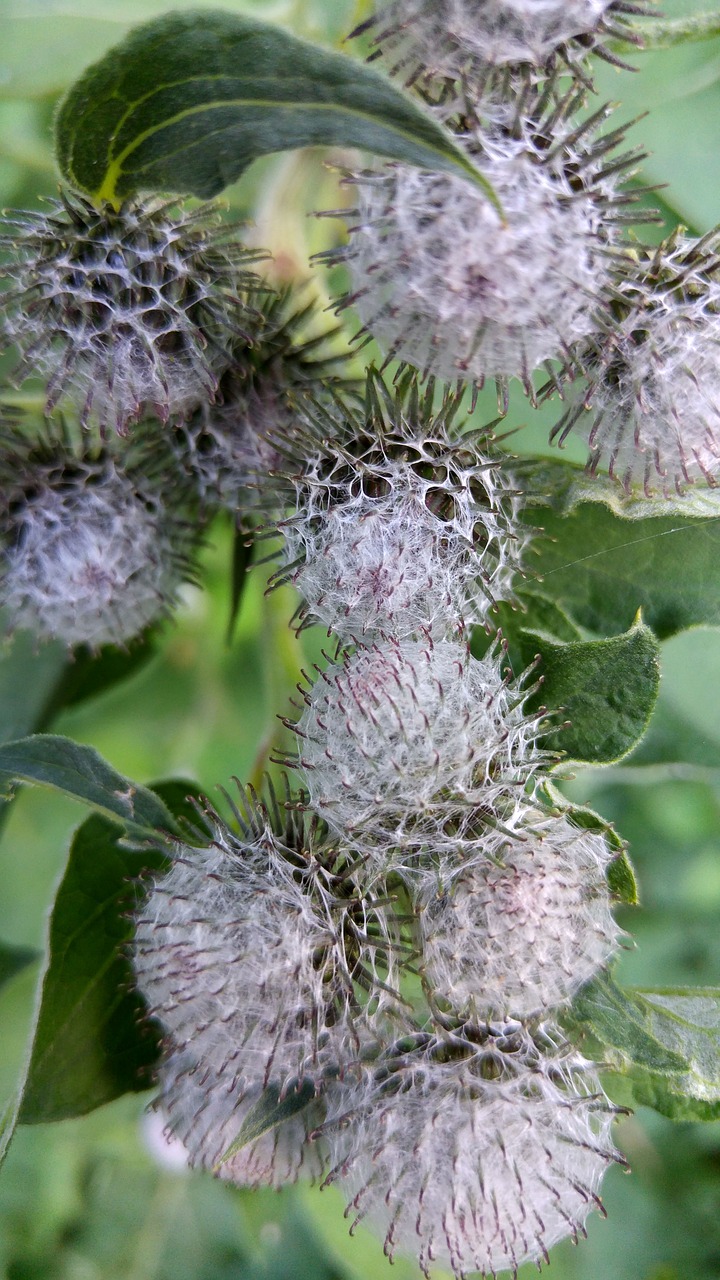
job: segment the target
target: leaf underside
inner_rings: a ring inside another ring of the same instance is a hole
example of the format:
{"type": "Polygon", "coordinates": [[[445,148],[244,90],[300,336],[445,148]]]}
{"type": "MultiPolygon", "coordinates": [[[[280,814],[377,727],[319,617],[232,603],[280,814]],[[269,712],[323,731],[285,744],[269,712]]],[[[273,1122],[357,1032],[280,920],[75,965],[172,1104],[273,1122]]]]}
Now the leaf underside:
{"type": "Polygon", "coordinates": [[[566,1026],[587,1041],[589,1052],[622,1078],[620,1086],[632,1102],[651,1107],[676,1120],[711,1120],[720,1118],[720,989],[696,988],[677,988],[657,990],[623,989],[607,974],[589,983],[577,996],[564,1018],[566,1026]]]}

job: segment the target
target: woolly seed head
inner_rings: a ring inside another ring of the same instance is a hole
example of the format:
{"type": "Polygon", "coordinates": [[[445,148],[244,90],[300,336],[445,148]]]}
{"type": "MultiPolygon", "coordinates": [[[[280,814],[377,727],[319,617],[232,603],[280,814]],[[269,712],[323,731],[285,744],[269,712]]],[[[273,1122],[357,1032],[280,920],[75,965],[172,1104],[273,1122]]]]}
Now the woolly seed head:
{"type": "Polygon", "coordinates": [[[169,434],[177,461],[192,472],[202,503],[235,509],[262,504],[269,486],[268,475],[283,462],[282,444],[294,431],[299,409],[294,398],[322,394],[324,384],[346,385],[347,348],[341,349],[338,330],[320,321],[314,300],[303,299],[301,289],[290,287],[259,300],[252,344],[242,338],[233,341],[229,366],[220,378],[214,403],[204,403],[187,420],[174,424],[169,434]]]}
{"type": "Polygon", "coordinates": [[[353,890],[346,865],[338,870],[338,851],[318,840],[318,825],[258,803],[248,794],[237,817],[241,828],[236,834],[211,811],[212,845],[204,850],[180,849],[168,873],[156,881],[137,917],[134,964],[138,985],[169,1039],[172,1053],[189,1053],[201,1066],[200,1078],[212,1089],[228,1090],[238,1102],[254,1089],[271,1084],[282,1092],[308,1078],[320,1093],[325,1071],[340,1073],[355,1066],[363,1044],[372,1039],[374,1024],[393,1001],[387,970],[392,962],[386,915],[353,890]],[[375,983],[381,969],[384,981],[375,983]]]}
{"type": "Polygon", "coordinates": [[[415,1254],[426,1277],[434,1264],[449,1265],[458,1278],[477,1271],[483,1278],[546,1257],[549,1247],[568,1235],[577,1238],[590,1211],[599,1204],[598,1191],[607,1166],[617,1158],[609,1136],[614,1112],[605,1099],[593,1068],[578,1057],[563,1061],[523,1048],[520,1028],[515,1035],[501,1034],[467,1057],[442,1061],[443,1051],[432,1045],[374,1081],[346,1082],[331,1095],[325,1129],[330,1149],[330,1181],[338,1181],[348,1200],[348,1214],[357,1222],[364,1219],[385,1237],[385,1252],[392,1258],[395,1252],[415,1254]]]}
{"type": "Polygon", "coordinates": [[[537,810],[521,809],[515,816],[515,835],[504,839],[493,859],[479,860],[444,893],[427,893],[419,911],[424,973],[434,992],[475,1017],[494,1015],[530,1016],[565,1002],[606,963],[617,948],[621,932],[613,917],[606,873],[611,856],[603,836],[575,827],[564,817],[542,815],[537,810]]]}
{"type": "Polygon", "coordinates": [[[479,807],[488,814],[510,811],[541,756],[535,744],[536,723],[524,714],[519,686],[506,683],[494,658],[476,660],[460,645],[444,640],[429,646],[416,641],[384,642],[360,649],[322,672],[307,696],[307,706],[296,727],[300,742],[298,763],[312,806],[333,829],[367,855],[370,872],[386,870],[424,851],[456,850],[463,844],[458,832],[463,815],[479,807]]]}
{"type": "MultiPolygon", "coordinates": [[[[505,405],[507,379],[517,377],[532,399],[532,373],[551,359],[566,368],[568,349],[596,330],[598,312],[606,305],[618,267],[617,233],[618,207],[630,198],[616,194],[617,170],[607,163],[608,144],[591,136],[599,118],[573,130],[568,115],[572,102],[551,112],[537,103],[538,116],[520,115],[518,107],[510,106],[507,120],[489,131],[481,124],[463,124],[466,152],[494,188],[503,207],[506,223],[484,194],[462,179],[394,164],[356,178],[360,206],[352,210],[349,245],[326,256],[349,263],[352,288],[339,307],[354,305],[366,329],[392,358],[402,358],[419,369],[445,379],[497,380],[505,405]],[[548,150],[548,131],[555,140],[548,150]]],[[[628,167],[634,157],[618,158],[618,170],[628,167]]]]}
{"type": "Polygon", "coordinates": [[[611,57],[601,41],[609,36],[633,40],[632,28],[625,26],[627,16],[654,12],[654,6],[617,0],[393,0],[353,35],[370,27],[376,32],[370,46],[393,61],[392,72],[404,72],[409,80],[436,75],[455,78],[463,76],[484,81],[492,68],[528,64],[549,71],[558,62],[575,66],[591,51],[611,57]]]}
{"type": "Polygon", "coordinates": [[[0,441],[0,600],[10,629],[29,629],[42,639],[57,639],[70,646],[86,644],[95,649],[105,644],[123,645],[175,606],[180,583],[192,576],[191,555],[196,538],[181,509],[169,508],[160,489],[134,471],[126,471],[111,453],[85,442],[77,448],[50,428],[47,439],[34,442],[12,427],[0,441]]]}
{"type": "Polygon", "coordinates": [[[646,493],[683,491],[684,486],[697,480],[713,481],[720,467],[720,266],[717,231],[700,241],[672,238],[655,251],[648,251],[625,284],[605,333],[580,357],[589,378],[582,402],[571,405],[551,435],[562,443],[574,427],[586,435],[590,446],[589,471],[604,467],[629,490],[642,485],[646,493]]]}
{"type": "Polygon", "coordinates": [[[432,384],[421,398],[416,380],[406,378],[393,396],[377,376],[369,374],[367,402],[363,408],[348,398],[337,400],[308,421],[306,439],[299,439],[297,465],[289,470],[286,485],[296,510],[282,525],[285,566],[276,577],[293,583],[306,601],[300,617],[320,621],[342,638],[368,638],[383,631],[400,639],[420,634],[440,636],[461,633],[474,624],[483,622],[495,600],[509,596],[527,534],[519,519],[519,501],[507,472],[477,436],[453,436],[451,429],[460,398],[448,396],[439,411],[434,410],[432,384]]]}
{"type": "Polygon", "coordinates": [[[221,1179],[246,1187],[270,1186],[277,1189],[300,1178],[318,1178],[325,1168],[322,1144],[307,1140],[324,1118],[323,1103],[318,1099],[312,1100],[305,1108],[243,1147],[226,1161],[221,1160],[237,1138],[247,1117],[263,1095],[262,1087],[248,1089],[241,1097],[189,1051],[170,1053],[159,1071],[161,1091],[158,1101],[167,1120],[167,1131],[184,1143],[191,1166],[215,1171],[221,1179]]]}
{"type": "Polygon", "coordinates": [[[248,322],[247,290],[257,287],[257,278],[248,271],[248,263],[257,257],[232,240],[209,207],[183,214],[164,204],[126,204],[117,213],[107,206],[99,211],[79,197],[65,193],[48,215],[29,213],[6,218],[0,244],[15,257],[2,271],[11,283],[0,299],[0,325],[5,335],[22,352],[17,377],[39,372],[47,377],[47,411],[65,396],[79,408],[83,422],[91,418],[122,433],[149,410],[165,421],[170,415],[184,415],[215,394],[220,373],[229,365],[231,336],[248,322]]]}

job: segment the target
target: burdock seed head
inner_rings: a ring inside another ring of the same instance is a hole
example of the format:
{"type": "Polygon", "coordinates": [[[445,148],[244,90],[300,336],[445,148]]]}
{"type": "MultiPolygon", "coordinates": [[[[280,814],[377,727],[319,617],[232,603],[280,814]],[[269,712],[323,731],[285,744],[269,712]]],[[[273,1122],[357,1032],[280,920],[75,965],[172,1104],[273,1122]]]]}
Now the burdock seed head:
{"type": "Polygon", "coordinates": [[[38,373],[47,379],[47,411],[63,398],[75,404],[83,423],[92,420],[125,434],[129,426],[150,411],[164,421],[172,415],[184,416],[216,394],[219,377],[230,361],[231,339],[251,322],[249,297],[260,283],[247,267],[258,255],[247,250],[208,206],[189,212],[158,202],[124,204],[118,212],[108,206],[99,209],[77,196],[64,192],[47,213],[20,213],[5,216],[0,243],[9,258],[1,271],[9,283],[0,297],[0,330],[20,351],[17,379],[38,373]]]}

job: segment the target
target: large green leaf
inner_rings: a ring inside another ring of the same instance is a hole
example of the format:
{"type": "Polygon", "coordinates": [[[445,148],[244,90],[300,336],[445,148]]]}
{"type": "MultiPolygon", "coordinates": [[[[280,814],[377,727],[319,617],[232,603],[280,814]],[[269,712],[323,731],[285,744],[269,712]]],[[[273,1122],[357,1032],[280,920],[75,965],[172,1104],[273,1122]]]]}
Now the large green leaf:
{"type": "Polygon", "coordinates": [[[56,735],[36,735],[0,746],[0,791],[8,795],[17,781],[33,783],[55,789],[92,807],[111,819],[118,820],[134,837],[153,838],[168,833],[177,833],[176,825],[169,810],[159,797],[146,788],[134,783],[113,769],[95,749],[56,735]]]}
{"type": "Polygon", "coordinates": [[[593,481],[575,466],[562,462],[545,461],[521,470],[531,503],[526,517],[545,531],[537,537],[534,556],[527,566],[541,578],[543,595],[552,598],[571,619],[599,635],[613,635],[630,627],[639,608],[644,619],[661,640],[697,625],[720,625],[720,490],[698,490],[678,499],[626,497],[619,486],[599,478],[593,481]]]}
{"type": "Polygon", "coordinates": [[[551,743],[572,760],[596,764],[612,763],[627,755],[644,735],[658,695],[659,683],[658,643],[651,630],[639,621],[626,634],[605,640],[560,643],[544,634],[524,630],[524,638],[542,658],[539,670],[544,683],[534,702],[542,701],[550,711],[560,710],[569,721],[550,737],[551,743]]]}
{"type": "Polygon", "coordinates": [[[20,1123],[38,1123],[83,1114],[126,1092],[146,1089],[152,1084],[152,1069],[158,1055],[158,1032],[143,1020],[143,1005],[137,993],[131,989],[131,969],[124,949],[132,933],[127,915],[136,897],[131,882],[148,869],[162,869],[167,857],[161,850],[133,850],[122,846],[123,829],[95,814],[85,821],[74,837],[68,863],[56,896],[50,921],[47,964],[19,1115],[20,1123]]]}
{"type": "Polygon", "coordinates": [[[471,177],[493,199],[492,190],[449,135],[436,121],[378,72],[343,55],[316,47],[277,27],[222,10],[201,10],[166,14],[134,30],[82,75],[63,100],[56,119],[56,151],[63,177],[96,201],[117,204],[140,189],[215,197],[257,157],[277,151],[320,144],[358,147],[409,163],[471,177]]]}
{"type": "Polygon", "coordinates": [[[589,1051],[624,1080],[617,1082],[623,1100],[649,1106],[674,1119],[720,1119],[720,989],[673,988],[658,990],[622,989],[606,974],[582,988],[564,1019],[568,1027],[583,1039],[589,1051]]]}

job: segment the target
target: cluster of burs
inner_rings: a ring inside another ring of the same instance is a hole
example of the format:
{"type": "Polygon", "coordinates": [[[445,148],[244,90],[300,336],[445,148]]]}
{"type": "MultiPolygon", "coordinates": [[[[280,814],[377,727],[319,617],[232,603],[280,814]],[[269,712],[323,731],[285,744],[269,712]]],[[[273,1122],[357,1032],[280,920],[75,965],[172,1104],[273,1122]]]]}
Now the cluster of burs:
{"type": "Polygon", "coordinates": [[[489,1275],[543,1258],[558,1239],[581,1232],[614,1151],[613,1116],[596,1071],[561,1031],[563,1008],[619,947],[607,875],[617,847],[547,801],[552,757],[532,675],[510,676],[499,640],[480,659],[469,651],[474,628],[492,634],[495,602],[510,599],[527,540],[521,483],[487,433],[463,430],[464,393],[494,379],[502,407],[513,379],[529,395],[563,400],[555,436],[585,432],[592,471],[602,466],[627,487],[672,494],[711,479],[718,466],[718,285],[715,236],[646,247],[628,228],[644,218],[621,133],[588,107],[593,56],[606,57],[644,5],[608,0],[395,0],[369,26],[374,50],[446,124],[494,189],[502,211],[471,181],[391,163],[354,176],[347,246],[328,255],[348,263],[352,284],[345,300],[399,371],[353,383],[342,340],[295,290],[273,293],[256,273],[257,259],[213,211],[137,201],[101,210],[67,192],[45,213],[6,216],[1,322],[23,391],[0,425],[0,597],[6,625],[74,645],[127,644],[173,607],[209,517],[222,508],[283,536],[278,582],[292,582],[302,597],[297,624],[322,623],[332,654],[308,681],[291,723],[297,746],[283,762],[294,780],[261,795],[243,791],[226,820],[208,806],[197,846],[183,845],[138,908],[134,963],[138,984],[164,1035],[159,1104],[192,1162],[242,1185],[281,1185],[303,1175],[339,1184],[353,1221],[365,1219],[384,1235],[386,1252],[414,1252],[421,1265],[489,1275]]]}

